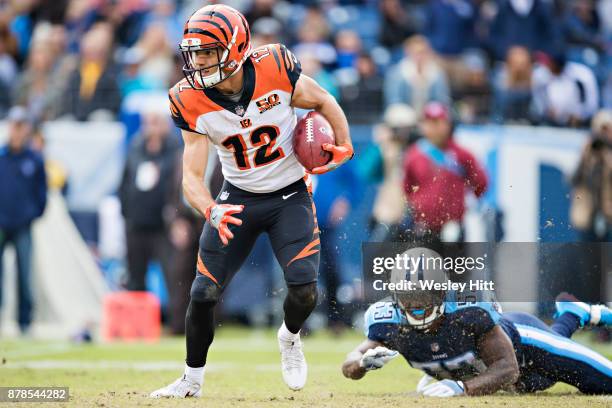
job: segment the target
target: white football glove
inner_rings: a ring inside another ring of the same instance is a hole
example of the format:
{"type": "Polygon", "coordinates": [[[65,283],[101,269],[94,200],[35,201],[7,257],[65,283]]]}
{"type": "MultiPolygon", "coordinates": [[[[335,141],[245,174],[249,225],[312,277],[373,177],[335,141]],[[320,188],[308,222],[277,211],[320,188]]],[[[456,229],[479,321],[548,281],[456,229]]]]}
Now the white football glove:
{"type": "Polygon", "coordinates": [[[379,346],[373,349],[370,349],[364,353],[360,361],[359,365],[367,371],[378,369],[382,368],[384,365],[394,358],[399,354],[397,351],[391,350],[385,347],[379,346]]]}
{"type": "Polygon", "coordinates": [[[228,224],[241,225],[243,221],[231,215],[242,212],[244,205],[218,204],[215,203],[206,208],[205,213],[205,218],[212,226],[218,230],[218,234],[220,239],[224,245],[228,245],[230,239],[234,237],[233,233],[228,229],[228,224]]]}
{"type": "Polygon", "coordinates": [[[416,388],[416,392],[418,393],[422,393],[425,388],[433,381],[436,380],[428,374],[424,374],[422,378],[419,381],[416,388]]]}
{"type": "Polygon", "coordinates": [[[465,388],[463,382],[445,379],[426,386],[421,392],[423,396],[432,397],[450,397],[462,395],[465,393],[465,388]]]}

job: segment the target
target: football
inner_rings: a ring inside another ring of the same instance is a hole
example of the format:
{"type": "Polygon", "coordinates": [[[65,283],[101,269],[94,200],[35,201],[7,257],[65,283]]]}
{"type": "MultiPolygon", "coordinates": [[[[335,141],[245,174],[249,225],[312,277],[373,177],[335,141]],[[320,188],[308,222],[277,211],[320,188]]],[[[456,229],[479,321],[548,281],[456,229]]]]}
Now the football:
{"type": "Polygon", "coordinates": [[[322,145],[326,143],[334,144],[335,139],[332,128],[328,121],[319,112],[311,111],[299,120],[295,128],[293,136],[293,148],[298,161],[309,171],[316,167],[325,165],[331,160],[332,154],[322,149],[322,145]]]}

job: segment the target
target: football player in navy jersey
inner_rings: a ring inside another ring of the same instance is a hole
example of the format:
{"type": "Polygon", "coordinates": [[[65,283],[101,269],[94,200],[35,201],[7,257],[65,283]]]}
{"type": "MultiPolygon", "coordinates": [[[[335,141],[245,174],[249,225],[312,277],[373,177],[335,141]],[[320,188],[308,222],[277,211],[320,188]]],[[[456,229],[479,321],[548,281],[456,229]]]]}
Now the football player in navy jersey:
{"type": "MultiPolygon", "coordinates": [[[[455,302],[453,292],[419,290],[393,291],[390,299],[371,305],[365,314],[366,340],[349,353],[342,367],[344,376],[351,379],[361,379],[368,371],[380,368],[400,353],[412,367],[422,370],[425,374],[417,386],[417,392],[425,396],[438,397],[493,394],[500,389],[524,393],[545,390],[560,381],[569,384],[588,394],[612,394],[612,361],[582,345],[570,340],[571,335],[579,328],[587,324],[612,325],[612,313],[607,307],[600,305],[587,305],[566,294],[557,298],[555,322],[549,327],[536,317],[526,313],[502,313],[496,302],[455,302]]],[[[407,274],[406,278],[416,282],[422,280],[447,281],[446,272],[439,270],[428,270],[413,274],[407,274]]],[[[398,281],[392,274],[391,281],[398,281]]]]}

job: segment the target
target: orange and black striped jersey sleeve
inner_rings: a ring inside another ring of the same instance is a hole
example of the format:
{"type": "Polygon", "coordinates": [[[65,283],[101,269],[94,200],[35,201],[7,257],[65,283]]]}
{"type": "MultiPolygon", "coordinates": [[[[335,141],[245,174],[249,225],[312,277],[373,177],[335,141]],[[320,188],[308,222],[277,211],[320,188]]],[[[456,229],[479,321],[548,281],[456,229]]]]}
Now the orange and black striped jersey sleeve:
{"type": "Polygon", "coordinates": [[[286,84],[282,87],[293,93],[296,84],[301,74],[301,66],[294,54],[281,44],[271,44],[259,47],[251,52],[251,57],[254,63],[258,65],[263,65],[265,72],[270,79],[277,78],[284,84],[286,84]],[[274,76],[274,73],[278,73],[278,76],[274,76]]]}
{"type": "Polygon", "coordinates": [[[293,53],[284,46],[285,45],[280,44],[280,52],[282,57],[285,70],[293,89],[295,89],[295,85],[301,74],[302,70],[300,63],[293,53]]]}
{"type": "Polygon", "coordinates": [[[195,132],[195,127],[189,124],[185,117],[184,112],[187,108],[185,107],[184,103],[181,98],[180,93],[180,82],[179,82],[169,90],[168,96],[169,98],[169,105],[172,118],[176,126],[181,129],[189,131],[195,132]]]}
{"type": "Polygon", "coordinates": [[[196,129],[196,123],[197,117],[196,110],[192,108],[194,96],[192,95],[193,91],[189,85],[185,80],[179,82],[169,90],[169,105],[172,118],[177,127],[184,130],[200,133],[196,129]]]}

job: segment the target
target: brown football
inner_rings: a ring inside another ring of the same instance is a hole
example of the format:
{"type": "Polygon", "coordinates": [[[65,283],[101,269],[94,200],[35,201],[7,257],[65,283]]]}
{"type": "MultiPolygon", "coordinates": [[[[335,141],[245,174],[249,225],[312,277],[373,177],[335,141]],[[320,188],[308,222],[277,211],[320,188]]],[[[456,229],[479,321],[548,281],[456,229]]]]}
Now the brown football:
{"type": "Polygon", "coordinates": [[[293,135],[293,146],[294,152],[299,162],[309,171],[316,167],[323,166],[331,160],[332,154],[322,149],[322,145],[326,143],[334,144],[335,139],[332,128],[328,121],[319,113],[315,111],[311,111],[300,119],[295,128],[293,135]]]}

